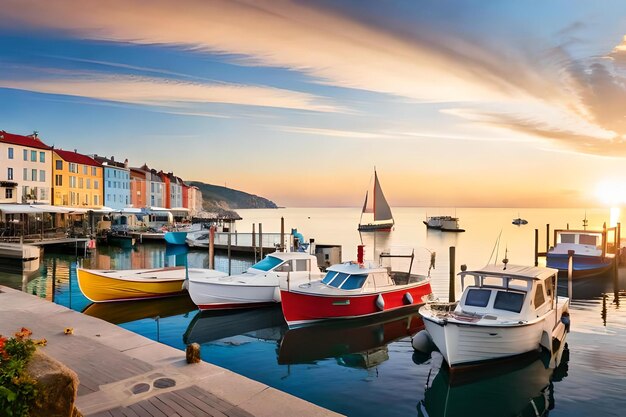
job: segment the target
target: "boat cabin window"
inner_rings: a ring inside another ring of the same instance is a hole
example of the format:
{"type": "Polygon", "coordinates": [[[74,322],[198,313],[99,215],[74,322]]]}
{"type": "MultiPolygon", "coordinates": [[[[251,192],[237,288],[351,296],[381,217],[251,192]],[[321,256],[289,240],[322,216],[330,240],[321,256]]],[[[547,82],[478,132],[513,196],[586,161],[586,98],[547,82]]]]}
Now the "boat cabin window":
{"type": "Polygon", "coordinates": [[[486,307],[489,301],[491,293],[491,290],[483,289],[470,289],[467,293],[465,301],[465,305],[469,306],[480,307],[486,307]]]}
{"type": "Polygon", "coordinates": [[[269,271],[277,266],[283,262],[281,259],[272,256],[268,256],[251,267],[252,268],[264,271],[269,271]]]}
{"type": "Polygon", "coordinates": [[[292,266],[292,261],[287,261],[285,262],[274,269],[275,272],[290,272],[294,271],[293,267],[292,266]]]}
{"type": "Polygon", "coordinates": [[[346,281],[341,285],[341,289],[348,290],[358,289],[362,287],[366,280],[368,275],[367,274],[363,274],[361,275],[350,275],[346,281]]]}
{"type": "Polygon", "coordinates": [[[522,309],[524,298],[524,294],[522,293],[502,291],[498,291],[494,303],[494,309],[504,310],[519,313],[522,309]]]}
{"type": "Polygon", "coordinates": [[[537,308],[541,306],[545,303],[545,298],[544,293],[543,284],[539,283],[536,288],[534,300],[534,304],[535,308],[537,308]]]}
{"type": "Polygon", "coordinates": [[[338,272],[334,271],[329,271],[326,275],[322,281],[326,285],[338,288],[348,276],[348,274],[338,272]]]}
{"type": "Polygon", "coordinates": [[[306,259],[299,259],[295,260],[295,262],[296,266],[295,271],[308,271],[309,269],[309,267],[310,261],[306,259]]]}
{"type": "Polygon", "coordinates": [[[560,237],[560,242],[563,243],[576,243],[576,235],[572,234],[561,234],[560,237]]]}

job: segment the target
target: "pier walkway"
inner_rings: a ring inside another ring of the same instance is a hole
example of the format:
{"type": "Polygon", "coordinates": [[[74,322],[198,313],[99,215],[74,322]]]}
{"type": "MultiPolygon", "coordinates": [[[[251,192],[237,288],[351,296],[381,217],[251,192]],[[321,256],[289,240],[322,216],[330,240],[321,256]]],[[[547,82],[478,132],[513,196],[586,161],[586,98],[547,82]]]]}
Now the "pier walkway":
{"type": "Polygon", "coordinates": [[[184,352],[146,338],[99,319],[87,316],[34,296],[0,285],[0,334],[11,335],[24,326],[32,330],[34,339],[46,338],[47,346],[38,348],[76,372],[80,380],[76,405],[85,417],[133,417],[206,416],[223,417],[340,416],[335,413],[298,398],[209,363],[186,364],[184,352]],[[64,328],[73,327],[73,334],[65,335],[64,328]]]}

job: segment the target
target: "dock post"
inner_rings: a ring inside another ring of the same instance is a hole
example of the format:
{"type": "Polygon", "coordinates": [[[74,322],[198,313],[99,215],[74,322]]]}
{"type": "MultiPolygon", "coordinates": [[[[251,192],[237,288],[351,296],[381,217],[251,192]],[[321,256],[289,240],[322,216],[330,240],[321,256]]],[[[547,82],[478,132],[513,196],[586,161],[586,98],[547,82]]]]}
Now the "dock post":
{"type": "Polygon", "coordinates": [[[254,222],[252,225],[252,245],[254,257],[254,263],[258,262],[257,261],[257,257],[256,240],[256,235],[255,228],[256,224],[254,222]]]}
{"type": "Polygon", "coordinates": [[[211,225],[209,231],[209,269],[214,269],[214,248],[215,230],[215,226],[211,225]]]}
{"type": "Polygon", "coordinates": [[[534,238],[534,265],[537,266],[538,266],[538,239],[539,233],[538,229],[535,229],[534,238]]]}
{"type": "Polygon", "coordinates": [[[602,240],[602,258],[604,258],[606,254],[607,244],[607,233],[606,222],[603,223],[602,240]]]}
{"type": "Polygon", "coordinates": [[[573,250],[568,250],[568,284],[567,282],[568,288],[568,298],[572,299],[573,289],[572,290],[573,270],[573,258],[575,251],[573,250]]]}
{"type": "MultiPolygon", "coordinates": [[[[548,224],[546,224],[546,255],[549,251],[550,241],[550,225],[548,224]]],[[[555,243],[556,245],[556,240],[555,243]]]]}
{"type": "Polygon", "coordinates": [[[615,245],[616,249],[617,265],[619,266],[621,263],[621,250],[620,246],[621,242],[621,223],[617,222],[616,240],[616,244],[615,245]]]}
{"type": "Polygon", "coordinates": [[[614,299],[615,299],[617,303],[619,299],[619,272],[618,267],[617,254],[613,261],[613,279],[614,295],[614,299]]]}
{"type": "Polygon", "coordinates": [[[455,246],[451,246],[449,249],[449,302],[455,302],[455,246]]]}
{"type": "Polygon", "coordinates": [[[228,232],[227,250],[228,260],[228,275],[231,275],[231,232],[228,232]]]}
{"type": "Polygon", "coordinates": [[[260,257],[259,259],[263,260],[263,240],[262,227],[262,223],[259,223],[259,249],[260,257]]]}
{"type": "Polygon", "coordinates": [[[281,216],[281,220],[280,239],[280,250],[281,252],[285,252],[284,237],[285,232],[284,225],[284,217],[281,216]]]}

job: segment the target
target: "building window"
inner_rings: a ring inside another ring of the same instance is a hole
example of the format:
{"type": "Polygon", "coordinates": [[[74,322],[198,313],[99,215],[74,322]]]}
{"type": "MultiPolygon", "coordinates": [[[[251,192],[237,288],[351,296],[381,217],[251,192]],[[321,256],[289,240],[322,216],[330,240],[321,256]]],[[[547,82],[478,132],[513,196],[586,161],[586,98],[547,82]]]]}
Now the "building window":
{"type": "Polygon", "coordinates": [[[36,162],[37,160],[37,151],[31,151],[31,160],[32,162],[36,162]]]}
{"type": "Polygon", "coordinates": [[[94,197],[94,204],[95,206],[99,205],[99,197],[100,196],[96,195],[94,197]]]}
{"type": "Polygon", "coordinates": [[[81,190],[83,187],[83,178],[79,178],[78,181],[78,186],[81,190]]]}
{"type": "Polygon", "coordinates": [[[88,171],[88,167],[85,165],[83,165],[83,174],[86,175],[87,175],[88,171]]]}
{"type": "Polygon", "coordinates": [[[99,182],[96,180],[94,180],[94,189],[99,189],[99,182]]]}
{"type": "Polygon", "coordinates": [[[86,179],[86,187],[87,189],[91,189],[91,179],[87,178],[89,179],[86,179]]]}
{"type": "Polygon", "coordinates": [[[28,170],[27,168],[23,168],[23,179],[24,181],[28,181],[28,170]]]}
{"type": "Polygon", "coordinates": [[[8,159],[13,159],[14,157],[14,148],[10,147],[8,149],[8,159]]]}
{"type": "Polygon", "coordinates": [[[12,199],[13,197],[13,189],[11,188],[6,188],[5,191],[5,198],[8,199],[12,199]]]}
{"type": "Polygon", "coordinates": [[[45,176],[45,172],[44,170],[40,170],[39,173],[39,180],[40,182],[44,182],[46,181],[45,176]]]}
{"type": "Polygon", "coordinates": [[[56,163],[56,170],[62,170],[63,168],[63,161],[59,160],[57,160],[56,163]]]}
{"type": "Polygon", "coordinates": [[[97,176],[97,169],[96,167],[92,167],[92,171],[91,175],[93,176],[97,176]]]}
{"type": "Polygon", "coordinates": [[[37,181],[37,169],[32,169],[31,172],[32,170],[32,175],[31,180],[33,181],[37,181]]]}
{"type": "Polygon", "coordinates": [[[39,158],[40,162],[44,163],[45,161],[45,152],[41,151],[43,152],[39,152],[39,158]]]}
{"type": "Polygon", "coordinates": [[[26,161],[28,160],[28,150],[24,149],[23,152],[23,160],[26,161]]]}
{"type": "Polygon", "coordinates": [[[78,171],[77,164],[73,163],[69,163],[69,171],[73,173],[78,173],[78,171]]]}
{"type": "Polygon", "coordinates": [[[76,177],[74,176],[70,176],[70,188],[76,188],[76,177]]]}
{"type": "Polygon", "coordinates": [[[58,186],[62,186],[62,180],[63,176],[59,174],[55,175],[55,185],[58,186]]]}
{"type": "Polygon", "coordinates": [[[8,168],[7,171],[7,180],[13,180],[13,168],[8,168]]]}

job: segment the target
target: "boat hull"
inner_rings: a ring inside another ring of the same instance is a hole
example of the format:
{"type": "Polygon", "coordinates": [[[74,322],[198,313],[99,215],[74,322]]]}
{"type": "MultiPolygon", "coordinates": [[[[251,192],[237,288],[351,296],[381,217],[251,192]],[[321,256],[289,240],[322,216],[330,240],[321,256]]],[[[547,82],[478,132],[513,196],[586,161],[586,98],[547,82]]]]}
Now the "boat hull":
{"type": "Polygon", "coordinates": [[[335,295],[321,295],[281,289],[281,298],[283,311],[286,320],[290,327],[297,327],[320,321],[334,319],[348,319],[369,316],[397,310],[404,308],[414,308],[424,303],[424,299],[432,293],[430,282],[426,281],[413,286],[404,286],[400,288],[378,293],[335,295]],[[378,307],[377,302],[379,295],[384,299],[384,305],[382,309],[378,307]],[[408,303],[406,295],[409,292],[414,303],[408,303]]]}
{"type": "MultiPolygon", "coordinates": [[[[108,302],[133,300],[174,296],[182,293],[185,279],[185,268],[179,268],[156,270],[139,270],[142,271],[154,271],[154,275],[143,272],[142,278],[123,278],[116,276],[106,275],[114,273],[118,276],[120,271],[97,271],[78,268],[77,274],[80,290],[91,302],[108,302]],[[158,272],[176,272],[177,277],[157,277],[158,272]]],[[[136,270],[127,272],[129,277],[138,276],[136,270]]]]}
{"type": "Polygon", "coordinates": [[[185,231],[170,231],[172,232],[167,232],[164,234],[164,238],[166,242],[166,243],[174,245],[185,245],[186,243],[187,232],[185,231]]]}
{"type": "Polygon", "coordinates": [[[252,285],[248,284],[242,285],[233,284],[232,282],[222,283],[216,280],[213,282],[198,282],[190,279],[189,286],[189,292],[193,302],[197,305],[200,310],[209,310],[232,309],[256,307],[273,304],[280,302],[277,289],[278,285],[252,285]]]}

